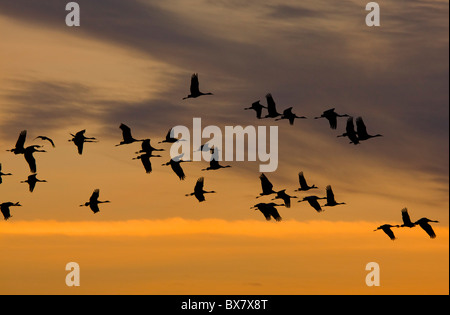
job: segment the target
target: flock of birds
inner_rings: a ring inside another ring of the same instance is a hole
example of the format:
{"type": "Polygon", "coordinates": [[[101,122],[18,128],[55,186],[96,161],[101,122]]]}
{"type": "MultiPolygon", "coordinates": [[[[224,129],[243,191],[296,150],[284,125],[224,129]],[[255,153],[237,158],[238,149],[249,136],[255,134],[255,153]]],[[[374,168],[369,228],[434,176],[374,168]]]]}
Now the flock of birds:
{"type": "MultiPolygon", "coordinates": [[[[281,221],[282,218],[276,207],[283,206],[287,208],[291,208],[291,199],[300,197],[288,195],[286,189],[274,190],[273,185],[264,173],[259,176],[262,191],[256,198],[265,196],[274,195],[273,201],[279,199],[284,203],[271,202],[255,204],[251,209],[259,210],[267,220],[281,221]]],[[[350,144],[356,145],[363,141],[383,136],[379,134],[373,135],[369,134],[361,116],[356,118],[356,130],[354,124],[353,117],[346,114],[337,114],[333,108],[323,112],[320,116],[313,118],[318,119],[325,118],[329,123],[330,129],[337,129],[338,117],[347,117],[346,132],[336,137],[346,137],[350,140],[350,144]]],[[[42,145],[36,144],[25,146],[27,131],[23,130],[20,134],[14,148],[7,150],[17,155],[23,154],[31,173],[26,180],[21,182],[29,184],[29,191],[33,192],[37,183],[47,181],[38,179],[36,161],[33,154],[37,152],[47,152],[41,149],[42,145]]],[[[132,160],[140,160],[146,172],[151,174],[152,170],[151,157],[163,157],[152,153],[165,150],[152,147],[150,139],[136,139],[132,136],[131,128],[122,123],[119,127],[122,132],[122,141],[115,146],[127,145],[136,142],[141,142],[141,150],[136,152],[137,156],[132,160]]],[[[282,120],[288,120],[290,125],[294,124],[295,119],[308,119],[304,116],[298,116],[292,112],[293,107],[286,108],[282,113],[278,113],[273,96],[269,92],[266,96],[267,106],[262,105],[259,100],[244,110],[255,110],[257,119],[273,118],[277,121],[282,120]],[[267,114],[263,116],[263,109],[267,109],[267,114]]],[[[412,228],[418,225],[432,238],[436,236],[429,222],[439,222],[423,218],[413,223],[410,218],[406,208],[402,210],[403,225],[386,224],[379,227],[374,231],[383,230],[392,240],[396,239],[392,230],[395,227],[407,227],[412,228]]],[[[322,212],[324,207],[332,207],[345,204],[345,202],[337,202],[330,184],[326,188],[326,196],[309,195],[302,198],[298,202],[307,202],[316,212],[322,212]],[[327,200],[324,204],[320,205],[319,200],[327,200]]],[[[229,165],[220,165],[218,155],[218,149],[211,147],[206,142],[197,150],[211,152],[210,165],[202,171],[215,170],[232,167],[229,165]]],[[[97,138],[85,136],[86,130],[82,130],[72,135],[72,139],[68,141],[75,143],[79,156],[83,154],[84,144],[98,142],[97,138]]],[[[161,165],[170,167],[180,180],[184,180],[186,176],[180,163],[192,161],[184,160],[182,154],[161,165]]],[[[195,184],[194,191],[185,196],[194,196],[200,203],[205,201],[205,194],[217,192],[204,190],[205,177],[200,177],[195,184]]],[[[111,202],[109,200],[99,201],[100,189],[95,189],[88,201],[79,207],[88,206],[94,214],[100,211],[99,204],[111,202]]],[[[191,78],[190,93],[183,100],[213,94],[200,92],[198,74],[193,74],[191,78]]],[[[313,185],[308,185],[302,171],[298,174],[299,187],[295,192],[306,192],[319,187],[313,185]]],[[[0,208],[5,220],[11,219],[10,207],[21,206],[19,202],[5,202],[0,204],[0,208]]],[[[183,139],[172,138],[170,129],[167,133],[165,139],[159,142],[160,144],[167,143],[171,144],[183,139]]],[[[45,136],[38,136],[35,140],[47,141],[55,148],[53,140],[45,136]]],[[[2,172],[2,166],[0,162],[0,185],[2,181],[2,176],[8,176],[13,174],[2,172]]]]}

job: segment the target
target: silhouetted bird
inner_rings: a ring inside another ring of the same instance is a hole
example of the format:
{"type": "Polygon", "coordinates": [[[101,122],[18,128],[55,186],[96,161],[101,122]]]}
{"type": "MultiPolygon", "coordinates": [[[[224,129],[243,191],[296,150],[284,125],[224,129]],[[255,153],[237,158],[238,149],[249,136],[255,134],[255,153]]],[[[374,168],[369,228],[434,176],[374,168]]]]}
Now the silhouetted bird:
{"type": "Polygon", "coordinates": [[[267,195],[269,195],[277,193],[277,192],[273,190],[273,185],[268,179],[264,173],[262,173],[259,178],[260,178],[261,185],[262,189],[262,193],[260,193],[260,195],[255,198],[258,198],[267,195]]]}
{"type": "Polygon", "coordinates": [[[0,210],[4,217],[4,220],[7,220],[12,217],[10,213],[10,207],[15,206],[21,206],[19,203],[19,202],[14,203],[10,202],[6,202],[1,204],[0,205],[0,210]]]}
{"type": "Polygon", "coordinates": [[[318,212],[322,212],[323,210],[320,205],[318,201],[318,200],[325,199],[326,199],[326,197],[308,196],[306,197],[305,197],[301,200],[297,202],[302,202],[307,201],[310,205],[312,207],[318,212]]]}
{"type": "Polygon", "coordinates": [[[51,139],[45,136],[39,136],[34,139],[40,139],[44,141],[49,141],[51,143],[52,147],[55,147],[54,141],[51,139]]]}
{"type": "Polygon", "coordinates": [[[295,196],[291,196],[286,193],[286,189],[282,190],[277,192],[277,196],[273,199],[272,200],[278,199],[282,199],[284,202],[285,207],[290,208],[291,206],[291,198],[299,198],[295,196]]]}
{"type": "Polygon", "coordinates": [[[159,155],[153,155],[150,153],[146,153],[133,158],[133,160],[135,160],[140,159],[145,170],[147,174],[151,173],[152,171],[152,165],[150,159],[152,157],[162,157],[159,155]]]}
{"type": "Polygon", "coordinates": [[[199,202],[201,202],[205,201],[205,199],[204,194],[209,193],[217,193],[214,191],[206,191],[203,189],[204,185],[204,177],[200,177],[197,181],[195,186],[194,188],[194,192],[189,194],[186,194],[186,196],[195,196],[199,202]]]}
{"type": "Polygon", "coordinates": [[[2,176],[10,176],[13,174],[9,173],[3,173],[2,170],[2,165],[0,162],[0,185],[2,182],[2,176]]]}
{"type": "Polygon", "coordinates": [[[416,226],[416,224],[412,222],[408,213],[408,212],[407,208],[405,208],[401,210],[402,214],[402,218],[403,224],[399,227],[407,227],[411,228],[416,226]]]}
{"type": "Polygon", "coordinates": [[[28,131],[25,130],[21,131],[15,146],[13,149],[7,150],[8,151],[12,152],[17,155],[18,154],[24,154],[25,152],[25,147],[24,147],[26,139],[27,132],[28,131]]]}
{"type": "Polygon", "coordinates": [[[41,180],[37,179],[37,174],[31,174],[33,175],[29,175],[27,180],[23,181],[20,182],[23,183],[28,183],[29,187],[29,191],[32,192],[34,191],[35,186],[37,182],[48,182],[45,180],[41,180]]]}
{"type": "Polygon", "coordinates": [[[143,140],[138,140],[132,137],[131,130],[128,126],[122,123],[119,127],[122,131],[123,140],[118,144],[116,146],[124,145],[125,144],[129,144],[140,141],[145,141],[143,140]]]}
{"type": "Polygon", "coordinates": [[[259,99],[257,102],[252,103],[252,106],[247,108],[244,108],[244,110],[255,110],[256,114],[258,119],[261,119],[262,109],[268,107],[266,107],[261,104],[260,103],[259,99]]]}
{"type": "Polygon", "coordinates": [[[395,227],[399,227],[399,225],[392,225],[387,224],[380,226],[376,229],[373,231],[382,230],[388,235],[391,240],[395,240],[396,238],[391,228],[395,227]]]}
{"type": "Polygon", "coordinates": [[[317,189],[318,187],[313,184],[312,186],[309,186],[306,181],[304,175],[302,171],[298,173],[300,188],[294,191],[307,191],[311,189],[317,189]]]}
{"type": "Polygon", "coordinates": [[[336,129],[337,127],[337,117],[349,117],[349,115],[345,114],[341,115],[336,113],[335,110],[335,108],[333,108],[323,112],[321,116],[317,117],[314,119],[325,118],[329,121],[330,128],[332,129],[336,129]]]}
{"type": "Polygon", "coordinates": [[[210,166],[204,169],[202,169],[202,171],[217,170],[223,168],[228,168],[232,166],[228,165],[224,165],[226,166],[220,164],[219,161],[218,149],[214,148],[210,150],[212,153],[210,161],[210,166]]]}
{"type": "Polygon", "coordinates": [[[180,159],[183,157],[184,153],[173,158],[168,162],[164,164],[162,164],[162,166],[166,166],[170,165],[175,174],[179,177],[180,180],[184,180],[186,176],[180,164],[183,162],[191,162],[189,161],[185,161],[180,159]]]}
{"type": "Polygon", "coordinates": [[[381,134],[371,135],[368,134],[367,131],[366,127],[363,121],[362,117],[357,117],[356,120],[356,131],[359,142],[360,141],[368,140],[368,139],[376,137],[380,137],[382,136],[381,134]]]}
{"type": "Polygon", "coordinates": [[[334,194],[330,185],[329,184],[326,188],[327,199],[327,203],[322,206],[328,206],[330,207],[339,205],[343,205],[347,204],[344,202],[338,203],[335,199],[334,194]]]}
{"type": "Polygon", "coordinates": [[[276,105],[272,95],[269,92],[266,96],[268,113],[265,117],[266,118],[275,118],[279,116],[281,116],[281,114],[277,112],[276,107],[276,105]]]}
{"type": "Polygon", "coordinates": [[[181,139],[174,138],[171,136],[172,128],[171,128],[166,135],[165,139],[159,142],[160,143],[174,143],[178,141],[183,141],[185,140],[181,139]]]}
{"type": "Polygon", "coordinates": [[[194,73],[191,77],[190,94],[189,95],[183,98],[183,100],[190,98],[196,98],[203,95],[214,95],[211,93],[202,93],[199,89],[199,85],[198,74],[196,74],[194,73]]]}
{"type": "Polygon", "coordinates": [[[85,207],[89,206],[91,210],[92,210],[94,214],[99,212],[100,211],[98,205],[102,203],[110,203],[110,201],[109,200],[105,201],[100,201],[98,200],[99,196],[99,189],[95,189],[89,200],[89,202],[87,202],[84,204],[80,205],[80,207],[87,206],[85,207]]]}
{"type": "Polygon", "coordinates": [[[277,222],[282,221],[282,218],[279,213],[275,207],[278,206],[283,206],[283,205],[272,203],[259,203],[250,208],[252,209],[259,210],[264,216],[267,221],[271,220],[271,218],[274,218],[277,222]]]}
{"type": "Polygon", "coordinates": [[[73,138],[68,141],[73,141],[74,143],[78,148],[78,152],[81,156],[83,152],[83,147],[85,142],[97,142],[97,139],[93,137],[85,137],[84,133],[85,135],[86,130],[82,130],[73,135],[72,133],[71,135],[73,138]]]}
{"type": "Polygon", "coordinates": [[[135,154],[137,154],[141,153],[152,154],[153,151],[166,151],[163,149],[157,149],[151,146],[150,141],[152,140],[148,139],[144,139],[141,146],[142,149],[135,154]]]}
{"type": "Polygon", "coordinates": [[[346,130],[346,132],[341,135],[336,136],[339,137],[347,137],[351,140],[350,144],[352,143],[356,145],[359,144],[359,140],[357,134],[355,130],[353,121],[353,117],[349,117],[347,121],[346,130]]]}
{"type": "Polygon", "coordinates": [[[422,218],[415,222],[416,226],[418,224],[432,239],[436,238],[436,235],[431,225],[429,224],[430,222],[439,223],[439,221],[431,220],[427,218],[422,218]]]}
{"type": "Polygon", "coordinates": [[[307,119],[307,117],[303,116],[297,116],[296,114],[292,113],[292,108],[294,107],[291,107],[283,111],[283,113],[281,117],[277,119],[274,119],[277,121],[285,119],[288,119],[291,126],[292,124],[293,126],[295,118],[302,119],[307,119]]]}
{"type": "Polygon", "coordinates": [[[36,161],[33,155],[33,153],[38,152],[47,152],[44,150],[38,150],[36,149],[42,147],[38,145],[33,145],[26,148],[24,154],[25,159],[27,162],[32,173],[36,173],[37,169],[36,165],[36,161]]]}

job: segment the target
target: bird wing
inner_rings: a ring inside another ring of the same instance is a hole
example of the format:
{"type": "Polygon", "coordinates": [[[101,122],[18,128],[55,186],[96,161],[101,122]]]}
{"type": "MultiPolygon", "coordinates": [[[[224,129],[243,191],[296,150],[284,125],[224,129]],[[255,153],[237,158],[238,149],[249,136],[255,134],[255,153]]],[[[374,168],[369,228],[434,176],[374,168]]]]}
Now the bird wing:
{"type": "Polygon", "coordinates": [[[191,95],[195,95],[200,93],[199,86],[198,74],[193,74],[191,77],[191,82],[190,89],[191,95]]]}
{"type": "Polygon", "coordinates": [[[355,133],[355,130],[353,121],[353,117],[349,117],[347,120],[346,129],[347,133],[355,133]]]}
{"type": "Polygon", "coordinates": [[[255,109],[257,116],[258,120],[259,119],[261,118],[262,110],[263,106],[262,108],[261,106],[255,109]]]}
{"type": "Polygon", "coordinates": [[[122,123],[119,128],[122,130],[123,139],[125,140],[130,139],[132,138],[131,131],[131,129],[126,125],[122,123]]]}
{"type": "Polygon", "coordinates": [[[25,150],[24,156],[29,166],[30,170],[32,173],[36,173],[36,163],[35,159],[33,155],[29,150],[25,150]]]}
{"type": "Polygon", "coordinates": [[[308,186],[304,176],[303,172],[299,172],[298,177],[299,175],[299,181],[300,187],[304,189],[308,188],[308,186]]]}
{"type": "Polygon", "coordinates": [[[180,179],[180,180],[184,180],[185,179],[185,175],[183,170],[180,164],[180,162],[176,162],[172,160],[171,160],[170,164],[172,169],[175,173],[180,179]]]}
{"type": "Polygon", "coordinates": [[[168,140],[172,139],[171,134],[172,129],[173,128],[169,129],[168,133],[166,135],[166,140],[168,140]]]}
{"type": "Polygon", "coordinates": [[[100,211],[98,205],[98,203],[96,202],[93,203],[92,201],[89,205],[90,209],[95,213],[99,212],[100,211]]]}
{"type": "Polygon", "coordinates": [[[432,238],[436,238],[436,235],[432,227],[429,223],[422,221],[420,222],[419,223],[420,227],[432,238]]]}
{"type": "Polygon", "coordinates": [[[194,189],[194,192],[201,192],[203,191],[204,183],[204,177],[200,177],[197,181],[194,189]]]}
{"type": "Polygon", "coordinates": [[[334,195],[334,194],[330,185],[329,184],[326,188],[327,199],[327,203],[331,203],[335,202],[334,195]]]}
{"type": "Polygon", "coordinates": [[[274,100],[271,94],[269,92],[266,96],[267,103],[268,107],[267,106],[269,114],[275,114],[277,113],[276,109],[276,105],[274,100]]]}
{"type": "Polygon", "coordinates": [[[7,220],[11,217],[10,212],[10,211],[9,207],[5,206],[2,205],[0,210],[3,215],[5,220],[7,220]]]}
{"type": "Polygon", "coordinates": [[[99,189],[95,189],[90,198],[90,202],[91,204],[93,203],[97,203],[99,195],[99,189]]]}
{"type": "Polygon", "coordinates": [[[264,193],[270,193],[272,191],[273,187],[272,183],[271,183],[265,175],[266,174],[261,174],[260,177],[261,184],[263,192],[264,193]]]}
{"type": "Polygon", "coordinates": [[[327,118],[329,122],[330,128],[333,129],[337,129],[337,116],[335,115],[330,115],[332,116],[327,116],[327,118]]]}
{"type": "Polygon", "coordinates": [[[356,126],[357,130],[356,131],[359,137],[367,135],[367,130],[362,118],[363,117],[357,117],[356,120],[356,126]]]}
{"type": "Polygon", "coordinates": [[[318,212],[321,212],[322,210],[322,209],[317,199],[308,199],[308,203],[318,212]]]}
{"type": "Polygon", "coordinates": [[[141,161],[144,167],[147,174],[151,173],[152,171],[152,166],[150,160],[150,156],[147,154],[143,154],[145,155],[140,156],[141,161]]]}
{"type": "Polygon", "coordinates": [[[384,227],[382,228],[384,232],[388,235],[391,240],[395,240],[396,238],[393,232],[390,227],[384,227]]]}
{"type": "Polygon", "coordinates": [[[28,131],[24,130],[20,132],[15,148],[17,149],[21,149],[23,150],[24,148],[27,132],[28,131]]]}
{"type": "Polygon", "coordinates": [[[407,208],[405,208],[401,210],[402,212],[402,218],[404,225],[413,225],[413,224],[408,213],[408,212],[407,208]]]}
{"type": "Polygon", "coordinates": [[[150,139],[145,139],[142,143],[141,145],[142,151],[149,153],[151,153],[152,149],[152,148],[150,144],[150,139]]]}
{"type": "Polygon", "coordinates": [[[282,218],[277,210],[274,206],[272,206],[268,209],[270,210],[270,214],[275,220],[279,222],[280,221],[282,221],[282,218]]]}

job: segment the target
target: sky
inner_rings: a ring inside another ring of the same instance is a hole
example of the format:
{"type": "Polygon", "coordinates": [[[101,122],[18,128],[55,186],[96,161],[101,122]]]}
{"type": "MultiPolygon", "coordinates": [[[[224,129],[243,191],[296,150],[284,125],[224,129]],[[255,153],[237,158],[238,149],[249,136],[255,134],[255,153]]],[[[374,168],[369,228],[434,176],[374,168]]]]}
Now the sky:
{"type": "Polygon", "coordinates": [[[118,1],[77,1],[81,10],[80,27],[68,27],[65,23],[67,1],[0,0],[1,47],[0,52],[0,163],[5,174],[0,185],[0,202],[20,202],[22,207],[11,208],[12,218],[0,224],[0,294],[449,294],[449,90],[448,1],[380,1],[381,27],[367,27],[365,1],[244,1],[228,0],[118,1]],[[186,179],[182,182],[165,164],[169,159],[170,144],[159,143],[171,127],[182,124],[192,130],[193,118],[202,118],[202,126],[278,126],[278,169],[266,175],[275,187],[299,198],[313,194],[324,197],[326,185],[331,185],[337,201],[346,203],[320,213],[293,198],[292,208],[278,207],[282,222],[266,221],[262,213],[249,208],[260,202],[271,202],[272,195],[256,199],[261,191],[259,162],[223,161],[232,167],[215,171],[202,171],[209,162],[183,163],[186,179]],[[355,146],[336,136],[345,132],[346,118],[339,118],[337,130],[330,129],[325,119],[313,119],[332,107],[336,112],[363,118],[369,133],[383,135],[355,146]],[[27,143],[44,145],[45,153],[36,153],[38,179],[46,180],[31,193],[23,182],[31,172],[22,156],[5,151],[13,147],[21,130],[27,130],[27,143]],[[131,160],[140,148],[140,142],[116,147],[121,140],[120,123],[128,125],[137,139],[150,138],[154,147],[165,149],[161,158],[152,158],[153,173],[146,174],[139,160],[131,160]],[[295,114],[309,118],[293,123],[256,118],[255,112],[243,110],[259,99],[264,106],[266,93],[272,93],[279,111],[292,106],[295,114]],[[381,231],[372,231],[382,224],[401,224],[401,209],[407,207],[413,220],[426,217],[440,222],[432,224],[438,238],[430,239],[420,227],[395,229],[396,241],[392,241],[381,231]],[[83,130],[100,142],[85,144],[83,155],[79,156],[69,134],[83,130]],[[65,264],[73,261],[80,264],[80,287],[67,287],[65,264]],[[381,271],[381,286],[367,287],[365,265],[377,261],[381,271]],[[186,100],[192,73],[199,73],[200,89],[215,95],[186,100]],[[94,189],[100,189],[100,200],[111,200],[95,214],[80,205],[88,200],[94,189]],[[200,176],[205,176],[205,190],[216,190],[201,203],[189,195],[200,176]],[[299,171],[303,171],[308,182],[320,188],[307,192],[297,192],[299,171]],[[55,148],[35,137],[43,135],[54,139],[55,148]]]}

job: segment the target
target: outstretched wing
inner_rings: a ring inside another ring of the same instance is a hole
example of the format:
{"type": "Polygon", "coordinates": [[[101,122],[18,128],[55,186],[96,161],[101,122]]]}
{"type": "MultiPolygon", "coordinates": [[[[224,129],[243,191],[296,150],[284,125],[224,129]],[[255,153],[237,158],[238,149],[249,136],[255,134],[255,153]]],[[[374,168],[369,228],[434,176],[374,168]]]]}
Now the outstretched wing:
{"type": "Polygon", "coordinates": [[[99,189],[95,189],[90,198],[90,203],[92,206],[92,203],[97,203],[99,195],[99,189]]]}
{"type": "Polygon", "coordinates": [[[277,113],[276,106],[275,102],[271,94],[269,92],[266,96],[267,104],[269,106],[267,106],[269,114],[275,114],[277,113]]]}
{"type": "Polygon", "coordinates": [[[303,189],[307,189],[308,187],[307,183],[304,176],[303,172],[299,172],[298,174],[299,178],[299,183],[301,188],[303,189]]]}
{"type": "Polygon", "coordinates": [[[27,132],[28,131],[25,130],[21,131],[17,141],[16,144],[15,148],[19,150],[19,151],[22,150],[23,152],[26,139],[27,132]]]}
{"type": "Polygon", "coordinates": [[[282,218],[277,210],[273,205],[269,210],[270,210],[270,214],[275,220],[279,222],[280,221],[282,221],[282,218]]]}
{"type": "Polygon", "coordinates": [[[395,240],[396,238],[393,232],[390,227],[384,227],[383,230],[389,237],[391,240],[395,240]]]}
{"type": "Polygon", "coordinates": [[[357,130],[356,131],[359,136],[363,136],[367,135],[367,130],[362,118],[363,117],[357,117],[356,120],[356,126],[357,130]]]}
{"type": "Polygon", "coordinates": [[[263,193],[268,193],[272,192],[273,186],[272,184],[265,175],[266,174],[261,174],[260,177],[261,184],[263,193]]]}
{"type": "Polygon", "coordinates": [[[24,155],[25,159],[27,162],[29,166],[30,170],[32,173],[36,173],[36,161],[32,153],[28,150],[26,150],[24,155]]]}
{"type": "Polygon", "coordinates": [[[312,208],[313,207],[317,212],[321,212],[323,211],[317,199],[309,199],[308,202],[312,208]]]}
{"type": "Polygon", "coordinates": [[[131,131],[131,129],[126,125],[122,123],[119,128],[122,130],[123,139],[125,140],[130,139],[132,138],[131,131]]]}
{"type": "Polygon", "coordinates": [[[405,208],[401,210],[402,212],[402,218],[404,225],[408,226],[413,225],[413,224],[410,218],[407,208],[405,208]]]}
{"type": "Polygon", "coordinates": [[[330,185],[329,185],[327,186],[326,186],[327,202],[327,203],[331,203],[335,202],[334,195],[334,194],[330,185]]]}
{"type": "Polygon", "coordinates": [[[190,89],[191,95],[196,95],[200,93],[199,86],[198,74],[196,74],[194,73],[191,77],[191,82],[190,89]]]}
{"type": "Polygon", "coordinates": [[[185,178],[185,174],[180,164],[180,162],[176,162],[172,160],[171,160],[170,164],[172,169],[179,178],[180,180],[184,180],[185,178]]]}
{"type": "Polygon", "coordinates": [[[429,223],[425,222],[420,222],[419,224],[422,229],[432,238],[436,238],[436,235],[432,227],[429,223]]]}
{"type": "Polygon", "coordinates": [[[141,154],[140,158],[143,165],[147,174],[148,174],[152,172],[152,166],[150,160],[150,155],[146,154],[142,155],[141,154]]]}

